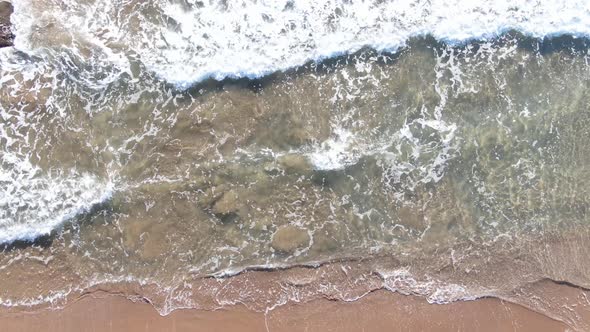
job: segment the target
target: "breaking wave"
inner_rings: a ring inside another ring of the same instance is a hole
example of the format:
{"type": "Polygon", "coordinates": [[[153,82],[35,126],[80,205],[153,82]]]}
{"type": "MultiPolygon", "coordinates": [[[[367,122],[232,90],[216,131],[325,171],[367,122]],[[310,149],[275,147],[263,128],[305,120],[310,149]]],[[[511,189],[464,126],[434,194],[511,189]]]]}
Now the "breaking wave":
{"type": "Polygon", "coordinates": [[[453,44],[494,37],[509,30],[516,30],[526,35],[539,38],[561,35],[586,36],[590,34],[590,8],[587,1],[471,1],[467,3],[459,0],[413,1],[347,1],[335,0],[318,2],[307,0],[222,1],[178,0],[131,1],[53,1],[23,0],[15,3],[14,21],[17,36],[16,45],[18,49],[45,55],[69,49],[77,57],[84,61],[133,75],[132,62],[138,59],[151,71],[164,80],[181,88],[187,88],[195,83],[211,78],[218,80],[229,78],[258,78],[275,72],[297,67],[309,61],[316,61],[357,51],[365,47],[391,52],[403,46],[412,37],[430,35],[439,40],[453,44]]]}

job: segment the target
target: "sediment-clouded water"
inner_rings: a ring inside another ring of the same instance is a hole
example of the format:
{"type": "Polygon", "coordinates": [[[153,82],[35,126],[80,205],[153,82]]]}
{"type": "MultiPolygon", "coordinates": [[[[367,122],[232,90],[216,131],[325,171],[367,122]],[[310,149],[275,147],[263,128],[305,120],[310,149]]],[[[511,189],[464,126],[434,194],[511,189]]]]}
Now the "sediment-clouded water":
{"type": "Polygon", "coordinates": [[[545,278],[586,287],[590,286],[590,273],[587,258],[590,145],[590,48],[586,36],[590,30],[590,14],[586,3],[518,3],[453,7],[449,3],[329,2],[321,6],[303,1],[272,2],[116,1],[14,1],[15,46],[0,53],[0,226],[2,286],[0,297],[5,305],[61,303],[71,294],[104,284],[135,283],[147,285],[140,293],[164,313],[179,307],[216,307],[241,301],[262,310],[289,300],[298,301],[320,295],[350,300],[378,287],[424,296],[433,303],[489,296],[507,296],[516,288],[545,278]],[[236,274],[243,270],[271,270],[298,266],[281,276],[262,276],[254,281],[236,274]]]}

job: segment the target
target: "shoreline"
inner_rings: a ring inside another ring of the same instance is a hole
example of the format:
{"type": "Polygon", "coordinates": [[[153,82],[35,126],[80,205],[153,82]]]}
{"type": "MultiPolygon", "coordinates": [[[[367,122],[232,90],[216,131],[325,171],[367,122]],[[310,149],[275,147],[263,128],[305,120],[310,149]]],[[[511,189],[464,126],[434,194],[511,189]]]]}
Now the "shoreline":
{"type": "Polygon", "coordinates": [[[68,304],[62,309],[17,310],[13,308],[0,308],[0,325],[11,331],[28,331],[41,328],[45,331],[171,331],[360,331],[364,330],[381,331],[427,330],[432,331],[467,330],[490,331],[506,330],[527,331],[569,331],[572,327],[522,306],[496,298],[485,298],[469,301],[462,301],[445,304],[430,304],[423,298],[381,290],[370,293],[356,301],[346,302],[323,298],[304,303],[289,303],[275,308],[264,313],[251,310],[242,305],[234,305],[218,310],[179,309],[163,317],[149,303],[132,301],[125,297],[100,291],[88,293],[68,304]]]}
{"type": "MultiPolygon", "coordinates": [[[[10,326],[13,331],[27,331],[39,326],[52,326],[63,321],[70,321],[71,331],[78,331],[82,321],[96,319],[95,325],[103,321],[118,321],[118,325],[131,323],[122,320],[127,316],[140,317],[155,324],[174,327],[177,320],[192,322],[196,319],[243,320],[255,325],[264,320],[264,312],[271,312],[281,322],[295,319],[303,312],[322,312],[318,319],[325,317],[326,313],[343,311],[342,316],[329,318],[335,322],[343,321],[360,310],[364,310],[380,322],[380,316],[394,316],[383,322],[403,321],[406,327],[419,330],[432,329],[419,325],[430,316],[440,315],[435,321],[447,324],[442,330],[472,329],[468,325],[454,326],[459,323],[444,317],[466,317],[462,324],[473,324],[490,318],[479,313],[492,310],[529,311],[551,320],[560,321],[571,331],[590,331],[590,290],[585,282],[586,268],[577,257],[585,257],[589,249],[584,245],[590,233],[572,232],[522,241],[520,256],[510,250],[502,251],[501,246],[474,248],[482,255],[494,251],[494,263],[483,262],[477,257],[463,257],[461,261],[447,262],[427,253],[418,262],[399,261],[400,257],[380,256],[357,260],[336,260],[322,264],[300,265],[273,269],[247,268],[238,273],[223,276],[197,275],[166,286],[146,280],[133,281],[124,279],[92,283],[72,289],[59,297],[49,291],[50,298],[32,306],[16,304],[5,296],[6,307],[0,307],[0,326],[10,326]],[[83,317],[86,312],[104,312],[102,318],[91,316],[76,324],[76,317],[83,317]],[[551,245],[536,251],[540,241],[551,245]],[[436,278],[429,272],[437,270],[436,278]],[[411,306],[415,311],[406,311],[411,306]]],[[[530,321],[529,316],[515,318],[504,315],[484,324],[500,324],[504,321],[514,321],[525,327],[536,323],[538,317],[530,321]]],[[[5,295],[20,288],[29,291],[34,289],[15,279],[4,281],[5,295]]],[[[47,278],[49,270],[45,264],[36,264],[38,275],[47,278]]],[[[382,330],[386,327],[371,327],[372,321],[363,322],[369,330],[382,330]]],[[[69,331],[60,324],[52,331],[69,331]]],[[[213,326],[208,330],[227,330],[230,328],[213,326]]],[[[52,281],[60,275],[50,273],[52,281]]],[[[19,271],[15,264],[9,271],[19,271]]],[[[113,331],[130,329],[125,326],[113,331]]],[[[136,321],[135,326],[144,326],[136,321]]]]}

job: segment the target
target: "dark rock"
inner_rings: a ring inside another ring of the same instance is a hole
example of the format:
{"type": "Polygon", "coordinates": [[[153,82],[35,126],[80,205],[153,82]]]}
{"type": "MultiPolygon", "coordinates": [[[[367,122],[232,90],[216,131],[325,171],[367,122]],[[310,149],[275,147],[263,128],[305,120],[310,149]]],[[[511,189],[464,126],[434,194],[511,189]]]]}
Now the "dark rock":
{"type": "Polygon", "coordinates": [[[0,47],[4,47],[13,46],[14,38],[15,37],[11,30],[10,16],[13,12],[13,7],[11,3],[3,1],[0,1],[0,47]]]}

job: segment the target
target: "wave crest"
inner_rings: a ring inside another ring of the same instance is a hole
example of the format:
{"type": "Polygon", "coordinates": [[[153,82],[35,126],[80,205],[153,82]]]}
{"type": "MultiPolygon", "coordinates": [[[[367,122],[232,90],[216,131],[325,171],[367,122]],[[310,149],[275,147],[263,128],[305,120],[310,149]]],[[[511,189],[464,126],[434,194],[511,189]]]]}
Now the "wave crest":
{"type": "MultiPolygon", "coordinates": [[[[66,35],[69,47],[79,41],[96,46],[101,51],[100,62],[107,56],[124,72],[132,74],[129,62],[123,58],[138,59],[159,77],[183,89],[204,79],[255,78],[302,65],[307,62],[355,52],[364,47],[370,47],[380,51],[395,51],[413,37],[431,35],[439,40],[451,43],[461,43],[471,40],[493,37],[509,30],[517,30],[527,35],[539,38],[563,34],[586,36],[590,34],[590,8],[587,1],[476,1],[466,2],[457,0],[375,1],[332,1],[288,0],[240,1],[234,2],[185,0],[179,1],[157,0],[146,3],[142,1],[128,1],[123,4],[86,2],[69,0],[56,2],[30,0],[16,2],[13,20],[16,26],[16,47],[27,50],[56,47],[56,33],[66,35]],[[38,25],[45,21],[60,22],[61,29],[44,29],[38,25]],[[32,37],[41,43],[31,44],[32,37]]],[[[94,61],[91,56],[85,61],[94,61]]]]}

